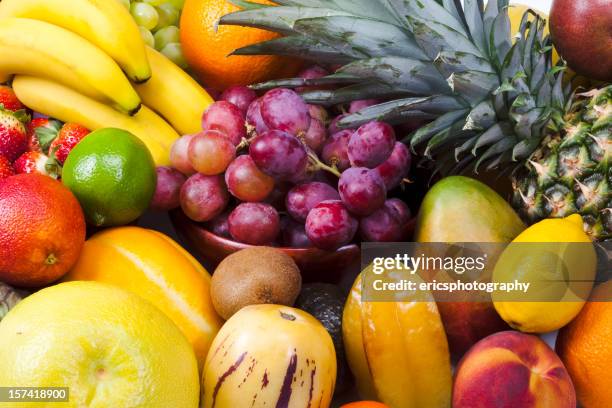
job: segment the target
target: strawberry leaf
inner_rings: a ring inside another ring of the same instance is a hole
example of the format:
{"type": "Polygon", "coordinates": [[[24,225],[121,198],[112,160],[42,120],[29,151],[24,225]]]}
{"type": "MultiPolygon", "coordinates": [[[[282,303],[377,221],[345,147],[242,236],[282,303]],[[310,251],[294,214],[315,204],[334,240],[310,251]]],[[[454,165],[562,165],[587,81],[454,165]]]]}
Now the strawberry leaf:
{"type": "Polygon", "coordinates": [[[22,109],[14,112],[12,112],[15,117],[16,118],[21,122],[24,124],[28,123],[29,122],[31,117],[30,116],[27,112],[26,110],[22,109]]]}
{"type": "Polygon", "coordinates": [[[47,161],[45,164],[45,170],[49,176],[55,179],[57,179],[61,177],[62,167],[60,163],[55,157],[56,156],[51,156],[47,161]]]}
{"type": "Polygon", "coordinates": [[[37,127],[34,132],[36,137],[43,152],[47,152],[51,144],[58,136],[59,132],[61,128],[61,123],[54,120],[50,120],[46,126],[37,127]]]}

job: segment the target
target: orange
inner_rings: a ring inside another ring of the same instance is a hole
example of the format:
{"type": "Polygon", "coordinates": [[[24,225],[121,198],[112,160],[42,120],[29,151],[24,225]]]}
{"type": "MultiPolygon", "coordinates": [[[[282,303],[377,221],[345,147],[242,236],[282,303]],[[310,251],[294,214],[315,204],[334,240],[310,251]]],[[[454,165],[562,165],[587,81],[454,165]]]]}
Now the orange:
{"type": "Polygon", "coordinates": [[[355,402],[343,405],[339,408],[388,408],[388,406],[379,402],[369,401],[358,401],[360,402],[355,402]]]}
{"type": "Polygon", "coordinates": [[[587,302],[578,316],[567,326],[560,331],[556,346],[556,350],[564,363],[574,383],[578,399],[584,408],[591,408],[612,407],[612,372],[609,367],[612,360],[612,301],[612,280],[595,288],[591,297],[591,301],[587,302]]]}
{"type": "Polygon", "coordinates": [[[86,230],[84,215],[76,198],[62,183],[45,175],[35,174],[21,174],[0,180],[0,281],[19,287],[38,287],[46,285],[62,277],[76,262],[84,242],[86,230]]]}
{"type": "MultiPolygon", "coordinates": [[[[205,86],[220,91],[234,85],[245,85],[259,82],[274,78],[294,76],[302,63],[298,60],[275,56],[228,56],[236,49],[256,43],[277,38],[278,34],[259,29],[236,26],[217,26],[218,21],[223,16],[240,9],[226,0],[185,0],[180,23],[180,38],[183,52],[190,66],[205,86]]],[[[274,4],[267,0],[255,1],[266,4],[274,4]]]]}
{"type": "Polygon", "coordinates": [[[193,347],[201,369],[211,343],[221,326],[222,320],[215,312],[210,297],[210,277],[204,268],[188,253],[173,240],[161,233],[137,227],[120,227],[103,231],[90,238],[85,244],[81,255],[77,263],[65,279],[72,281],[95,281],[114,285],[139,295],[152,303],[168,316],[182,331],[193,347]]]}

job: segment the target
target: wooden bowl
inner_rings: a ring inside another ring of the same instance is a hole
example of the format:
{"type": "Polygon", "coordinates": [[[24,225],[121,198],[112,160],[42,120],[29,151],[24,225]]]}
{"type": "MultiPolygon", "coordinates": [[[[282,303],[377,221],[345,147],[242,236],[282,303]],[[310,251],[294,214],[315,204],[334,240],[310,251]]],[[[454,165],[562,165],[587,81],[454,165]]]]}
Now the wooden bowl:
{"type": "MultiPolygon", "coordinates": [[[[338,283],[347,270],[360,267],[360,247],[354,243],[332,251],[327,251],[316,248],[295,248],[279,247],[278,249],[292,257],[300,269],[305,282],[317,282],[338,283]]],[[[252,246],[218,236],[205,229],[201,223],[194,222],[179,209],[170,212],[170,218],[179,236],[192,246],[206,260],[216,265],[229,255],[240,250],[252,246]]]]}

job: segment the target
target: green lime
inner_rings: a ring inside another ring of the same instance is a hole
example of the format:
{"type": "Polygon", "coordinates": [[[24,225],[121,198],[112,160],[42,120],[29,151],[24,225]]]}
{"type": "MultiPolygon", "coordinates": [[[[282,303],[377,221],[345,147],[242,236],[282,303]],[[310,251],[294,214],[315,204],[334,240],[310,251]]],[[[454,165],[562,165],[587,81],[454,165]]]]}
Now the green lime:
{"type": "Polygon", "coordinates": [[[108,128],[95,131],[82,140],[69,154],[62,171],[62,182],[77,196],[89,223],[98,226],[110,226],[123,225],[134,221],[147,209],[154,194],[156,186],[156,173],[154,161],[149,151],[143,142],[131,133],[119,129],[108,128]]]}

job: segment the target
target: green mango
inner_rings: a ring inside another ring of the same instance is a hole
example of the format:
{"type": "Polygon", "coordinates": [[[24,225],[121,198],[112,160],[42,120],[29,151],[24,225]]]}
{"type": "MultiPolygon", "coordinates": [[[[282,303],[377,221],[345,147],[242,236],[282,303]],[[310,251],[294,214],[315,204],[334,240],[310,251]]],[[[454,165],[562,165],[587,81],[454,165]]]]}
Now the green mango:
{"type": "Polygon", "coordinates": [[[416,242],[510,242],[524,230],[526,226],[508,203],[492,189],[486,185],[474,179],[461,176],[452,176],[443,179],[434,185],[426,195],[418,215],[415,238],[416,242]]]}

